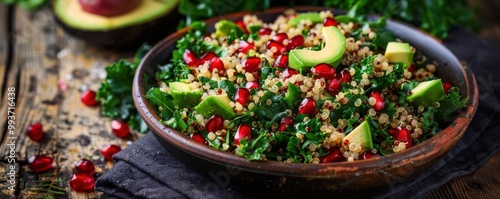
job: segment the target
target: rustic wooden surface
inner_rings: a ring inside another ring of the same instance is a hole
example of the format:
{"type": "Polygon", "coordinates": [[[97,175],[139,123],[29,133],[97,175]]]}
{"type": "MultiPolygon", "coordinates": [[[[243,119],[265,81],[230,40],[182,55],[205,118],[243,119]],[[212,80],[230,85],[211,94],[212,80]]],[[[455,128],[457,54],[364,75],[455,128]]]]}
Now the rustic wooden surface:
{"type": "MultiPolygon", "coordinates": [[[[103,161],[99,154],[99,148],[105,144],[114,143],[125,147],[140,135],[136,134],[129,140],[118,139],[111,134],[108,119],[100,116],[98,107],[86,107],[80,101],[81,92],[88,88],[96,90],[103,77],[104,67],[120,58],[131,57],[131,53],[118,53],[94,48],[65,34],[55,23],[48,9],[44,9],[34,12],[29,12],[16,8],[0,6],[0,83],[1,90],[0,115],[0,139],[2,143],[0,147],[0,198],[37,198],[47,195],[26,190],[34,185],[39,177],[27,169],[27,157],[38,154],[48,155],[54,157],[58,170],[57,179],[62,180],[61,186],[65,187],[67,194],[59,198],[99,198],[99,193],[78,194],[72,191],[67,180],[72,176],[74,163],[84,157],[91,158],[96,165],[98,175],[112,167],[112,163],[103,161]],[[16,192],[7,190],[6,174],[8,150],[6,146],[6,91],[7,87],[15,87],[17,91],[16,100],[16,129],[17,137],[16,158],[18,170],[16,180],[17,187],[16,192]],[[24,135],[29,124],[39,122],[44,125],[44,138],[38,143],[33,142],[24,135]],[[61,83],[67,85],[67,89],[63,90],[57,85],[61,83]]],[[[471,175],[453,180],[430,194],[428,198],[494,198],[500,194],[500,172],[497,167],[500,162],[500,154],[497,154],[483,167],[471,175]]]]}

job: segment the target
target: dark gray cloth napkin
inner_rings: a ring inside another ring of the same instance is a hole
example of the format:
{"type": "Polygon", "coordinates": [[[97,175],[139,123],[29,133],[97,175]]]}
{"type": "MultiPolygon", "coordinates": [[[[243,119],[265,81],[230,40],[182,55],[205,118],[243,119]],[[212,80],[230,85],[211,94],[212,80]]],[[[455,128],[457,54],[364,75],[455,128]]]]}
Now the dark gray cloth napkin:
{"type": "MultiPolygon", "coordinates": [[[[382,193],[375,193],[373,197],[382,198],[388,197],[395,198],[420,198],[452,179],[457,177],[471,174],[500,150],[500,46],[492,44],[461,28],[453,28],[444,43],[460,60],[466,61],[475,74],[480,93],[478,110],[466,133],[456,146],[437,163],[427,171],[412,179],[395,179],[397,183],[392,186],[386,191],[382,193]]],[[[116,163],[114,167],[99,178],[96,183],[96,190],[104,192],[103,198],[251,198],[255,194],[229,188],[207,189],[208,185],[217,185],[206,176],[194,172],[178,161],[163,148],[150,132],[129,147],[114,156],[116,163]]]]}

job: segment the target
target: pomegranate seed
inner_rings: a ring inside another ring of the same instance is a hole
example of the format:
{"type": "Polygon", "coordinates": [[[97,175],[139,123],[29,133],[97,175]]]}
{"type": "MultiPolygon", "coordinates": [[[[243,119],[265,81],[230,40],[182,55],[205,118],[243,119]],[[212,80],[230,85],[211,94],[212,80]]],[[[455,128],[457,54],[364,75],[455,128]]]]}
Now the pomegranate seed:
{"type": "Polygon", "coordinates": [[[258,82],[254,81],[250,81],[246,83],[245,87],[250,90],[253,89],[257,89],[259,86],[258,82]]]}
{"type": "Polygon", "coordinates": [[[375,103],[372,107],[374,110],[379,111],[383,110],[385,107],[384,95],[377,91],[372,91],[371,95],[369,96],[375,98],[376,102],[375,103]]]}
{"type": "Polygon", "coordinates": [[[261,36],[266,35],[270,35],[272,31],[270,28],[260,28],[259,31],[259,35],[261,36]]]}
{"type": "Polygon", "coordinates": [[[446,94],[448,94],[452,92],[452,86],[451,84],[447,82],[443,82],[443,88],[446,94]]]}
{"type": "Polygon", "coordinates": [[[399,131],[397,128],[390,128],[389,131],[389,135],[394,136],[396,136],[399,131]]]}
{"type": "Polygon", "coordinates": [[[111,123],[111,128],[114,135],[120,138],[125,138],[129,133],[129,127],[126,123],[116,120],[112,120],[111,123]]]}
{"type": "Polygon", "coordinates": [[[244,53],[245,54],[250,50],[255,50],[255,45],[252,43],[242,40],[239,43],[238,52],[244,53]]]}
{"type": "Polygon", "coordinates": [[[192,139],[197,142],[201,144],[206,144],[206,139],[199,133],[194,133],[192,134],[191,135],[191,139],[192,139]]]}
{"type": "Polygon", "coordinates": [[[361,155],[362,159],[366,159],[364,160],[368,159],[370,159],[375,155],[373,153],[369,152],[363,152],[361,155]]]}
{"type": "Polygon", "coordinates": [[[213,72],[214,69],[217,69],[219,74],[222,74],[223,73],[225,68],[223,62],[219,59],[221,58],[215,57],[211,59],[209,65],[209,71],[212,72],[213,72]]]}
{"type": "Polygon", "coordinates": [[[90,176],[91,176],[94,174],[95,168],[94,164],[89,160],[85,159],[81,159],[80,161],[75,164],[75,173],[86,174],[90,176]]]}
{"type": "Polygon", "coordinates": [[[53,162],[53,158],[48,156],[42,155],[34,155],[36,156],[32,156],[28,159],[29,167],[30,170],[36,173],[44,172],[49,170],[52,169],[53,162]]]}
{"type": "Polygon", "coordinates": [[[329,93],[333,96],[336,96],[341,90],[342,89],[341,84],[342,83],[340,79],[341,78],[336,77],[334,78],[332,78],[326,89],[328,93],[329,93]]]}
{"type": "Polygon", "coordinates": [[[272,37],[272,41],[273,40],[280,43],[281,45],[285,39],[288,39],[288,35],[285,33],[279,33],[277,34],[276,35],[272,37]]]}
{"type": "Polygon", "coordinates": [[[70,180],[70,185],[73,190],[77,192],[93,192],[94,190],[94,185],[95,181],[93,177],[89,175],[85,174],[74,174],[70,180]]]}
{"type": "Polygon", "coordinates": [[[235,101],[241,104],[242,106],[246,106],[248,101],[250,98],[250,93],[248,89],[246,88],[238,88],[235,95],[235,101]]]}
{"type": "Polygon", "coordinates": [[[27,135],[31,140],[35,141],[39,141],[43,136],[43,127],[41,123],[34,123],[29,126],[27,131],[27,135]]]}
{"type": "Polygon", "coordinates": [[[88,90],[84,92],[81,97],[81,101],[87,106],[93,106],[97,104],[98,102],[96,98],[96,92],[91,90],[88,90]]]}
{"type": "Polygon", "coordinates": [[[320,162],[323,163],[339,162],[345,160],[345,159],[342,153],[339,148],[331,148],[329,153],[324,156],[320,157],[320,162]]]}
{"type": "Polygon", "coordinates": [[[215,114],[209,118],[205,126],[205,130],[208,132],[215,132],[223,129],[224,128],[223,121],[224,121],[223,117],[217,114],[215,114]]]}
{"type": "Polygon", "coordinates": [[[289,40],[287,47],[288,47],[288,50],[291,50],[304,45],[304,37],[301,35],[297,35],[293,37],[289,40]]]}
{"type": "Polygon", "coordinates": [[[338,23],[335,19],[331,17],[328,17],[324,19],[323,23],[324,27],[333,26],[337,26],[338,24],[338,23]]]}
{"type": "Polygon", "coordinates": [[[414,72],[416,71],[416,67],[413,63],[408,69],[408,71],[413,73],[414,72]]]}
{"type": "Polygon", "coordinates": [[[297,73],[299,72],[294,69],[290,68],[286,68],[283,72],[283,79],[286,79],[294,75],[299,74],[297,73]]]}
{"type": "Polygon", "coordinates": [[[235,144],[239,145],[241,140],[246,137],[247,141],[251,139],[252,129],[252,127],[250,125],[246,124],[240,124],[235,134],[234,139],[235,144]]]}
{"type": "Polygon", "coordinates": [[[284,54],[280,55],[279,55],[274,63],[274,65],[272,66],[279,68],[287,68],[288,66],[288,55],[284,54]]]}
{"type": "Polygon", "coordinates": [[[217,57],[219,57],[216,54],[210,51],[201,56],[199,64],[203,64],[208,61],[210,61],[212,58],[217,57]]]}
{"type": "Polygon", "coordinates": [[[312,99],[306,98],[304,98],[302,102],[300,104],[298,108],[298,113],[301,114],[308,114],[311,118],[316,116],[315,115],[317,114],[316,106],[316,102],[312,99]]]}
{"type": "Polygon", "coordinates": [[[109,145],[107,145],[103,147],[100,151],[103,156],[106,160],[111,161],[113,160],[112,157],[115,154],[121,151],[121,147],[113,144],[109,145]]]}
{"type": "Polygon", "coordinates": [[[249,33],[249,32],[246,26],[243,21],[244,20],[239,20],[234,23],[239,26],[244,32],[244,33],[248,35],[249,33]]]}
{"type": "Polygon", "coordinates": [[[250,72],[251,73],[257,71],[259,68],[260,62],[261,64],[261,59],[258,57],[248,57],[247,59],[243,60],[242,64],[243,68],[246,72],[250,72]]]}
{"type": "Polygon", "coordinates": [[[401,142],[405,143],[406,147],[407,148],[411,147],[413,144],[412,138],[410,133],[408,129],[404,128],[401,128],[395,137],[395,139],[401,142]]]}
{"type": "Polygon", "coordinates": [[[350,71],[346,69],[345,69],[341,71],[340,74],[342,82],[345,82],[350,83],[352,80],[352,76],[350,75],[350,71]]]}
{"type": "Polygon", "coordinates": [[[285,52],[286,50],[286,49],[282,44],[278,42],[273,40],[269,40],[266,44],[266,49],[272,49],[274,47],[276,48],[276,52],[274,52],[273,56],[276,57],[281,54],[285,52]]]}
{"type": "Polygon", "coordinates": [[[280,122],[278,130],[281,131],[286,131],[288,126],[290,125],[294,125],[295,124],[294,121],[293,117],[289,116],[285,116],[287,117],[282,118],[281,122],[280,122]]]}
{"type": "Polygon", "coordinates": [[[199,60],[196,54],[192,51],[188,49],[186,49],[183,54],[183,59],[187,66],[192,67],[197,67],[199,63],[199,60]]]}
{"type": "Polygon", "coordinates": [[[336,76],[335,69],[330,65],[325,63],[321,63],[311,68],[310,72],[312,77],[317,78],[331,79],[335,77],[336,76]]]}

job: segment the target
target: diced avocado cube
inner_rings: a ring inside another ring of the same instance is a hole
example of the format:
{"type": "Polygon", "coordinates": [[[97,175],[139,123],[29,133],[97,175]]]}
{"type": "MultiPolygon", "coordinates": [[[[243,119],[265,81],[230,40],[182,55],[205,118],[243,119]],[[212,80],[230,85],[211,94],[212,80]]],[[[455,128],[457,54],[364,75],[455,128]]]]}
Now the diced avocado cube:
{"type": "Polygon", "coordinates": [[[248,26],[248,31],[249,29],[250,33],[254,33],[259,32],[259,31],[261,28],[261,24],[255,24],[248,26]]]}
{"type": "Polygon", "coordinates": [[[216,31],[215,32],[215,36],[218,37],[229,36],[232,30],[236,31],[236,35],[239,37],[245,34],[243,30],[237,25],[233,22],[228,20],[221,20],[215,24],[216,31]]]}
{"type": "Polygon", "coordinates": [[[441,79],[436,79],[438,80],[433,80],[419,83],[416,87],[411,90],[411,94],[405,99],[411,104],[417,106],[422,106],[426,107],[432,105],[433,103],[441,101],[444,98],[445,94],[442,84],[441,79]]]}
{"type": "Polygon", "coordinates": [[[349,144],[353,143],[358,144],[363,148],[363,152],[369,150],[373,148],[372,136],[371,135],[370,127],[367,121],[364,121],[357,127],[346,136],[345,136],[343,140],[343,144],[349,144]]]}
{"type": "Polygon", "coordinates": [[[288,21],[288,25],[294,27],[298,25],[302,20],[310,20],[313,24],[318,23],[322,23],[324,19],[325,18],[321,17],[319,13],[315,12],[310,12],[312,13],[303,13],[299,14],[295,17],[292,19],[288,21]]]}
{"type": "Polygon", "coordinates": [[[215,114],[219,114],[220,115],[225,119],[230,119],[235,117],[236,115],[232,108],[229,104],[231,101],[227,95],[216,95],[214,96],[209,96],[204,99],[198,106],[194,107],[195,110],[205,118],[208,118],[215,114]]]}
{"type": "Polygon", "coordinates": [[[170,89],[170,93],[172,96],[174,100],[179,106],[181,108],[190,108],[195,106],[199,104],[202,94],[201,90],[197,88],[193,89],[189,84],[181,82],[170,82],[169,85],[170,89]]]}
{"type": "Polygon", "coordinates": [[[311,67],[321,63],[326,63],[331,65],[334,67],[338,66],[343,56],[344,52],[346,48],[346,38],[338,28],[333,26],[332,26],[322,28],[322,33],[324,37],[325,44],[324,48],[318,51],[309,50],[305,49],[295,49],[290,51],[289,56],[289,67],[297,70],[302,73],[308,73],[311,67]]]}
{"type": "Polygon", "coordinates": [[[412,52],[409,44],[407,43],[389,42],[386,49],[385,53],[385,57],[389,60],[390,63],[396,63],[401,62],[404,64],[404,68],[406,69],[410,67],[412,63],[413,57],[413,52],[412,52]]]}

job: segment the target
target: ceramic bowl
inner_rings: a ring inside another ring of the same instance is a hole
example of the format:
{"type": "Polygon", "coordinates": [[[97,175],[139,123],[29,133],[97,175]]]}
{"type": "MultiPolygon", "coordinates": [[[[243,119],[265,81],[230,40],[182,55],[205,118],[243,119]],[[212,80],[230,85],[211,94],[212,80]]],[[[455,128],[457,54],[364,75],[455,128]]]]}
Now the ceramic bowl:
{"type": "MultiPolygon", "coordinates": [[[[388,20],[387,28],[404,41],[408,42],[426,55],[440,64],[437,73],[440,78],[459,86],[462,96],[468,99],[466,108],[462,110],[454,120],[440,133],[424,142],[398,153],[366,160],[320,164],[282,163],[274,161],[251,161],[227,152],[218,151],[197,143],[173,129],[160,123],[160,118],[145,97],[148,76],[154,77],[157,65],[167,63],[178,40],[187,33],[187,28],[178,31],[159,42],[145,57],[137,70],[134,81],[133,90],[134,100],[140,114],[161,144],[174,156],[186,165],[196,171],[207,175],[212,178],[217,186],[211,186],[210,190],[216,190],[231,186],[245,190],[264,190],[268,193],[283,194],[290,196],[305,196],[335,193],[346,196],[369,196],[376,191],[389,189],[396,184],[409,179],[423,172],[431,166],[443,155],[453,147],[465,132],[475,112],[478,102],[478,92],[475,78],[470,69],[462,65],[453,54],[438,41],[419,30],[399,22],[388,20]]],[[[214,31],[213,26],[219,19],[237,20],[242,18],[247,12],[242,12],[206,20],[209,33],[214,31]]],[[[283,12],[286,8],[276,8],[255,14],[265,22],[270,22],[283,12]]],[[[296,7],[297,12],[325,10],[327,8],[309,7],[296,7]]],[[[342,11],[333,10],[335,14],[342,11]]]]}

